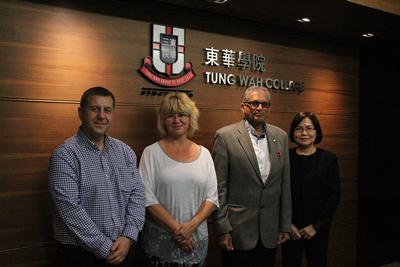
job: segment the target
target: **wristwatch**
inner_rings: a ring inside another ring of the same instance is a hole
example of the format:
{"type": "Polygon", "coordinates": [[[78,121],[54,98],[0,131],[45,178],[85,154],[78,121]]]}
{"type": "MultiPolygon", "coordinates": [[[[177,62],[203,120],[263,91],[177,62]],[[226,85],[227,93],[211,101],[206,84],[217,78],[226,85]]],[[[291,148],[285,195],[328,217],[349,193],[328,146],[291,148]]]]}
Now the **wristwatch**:
{"type": "Polygon", "coordinates": [[[131,247],[135,242],[135,240],[133,238],[125,236],[125,237],[129,239],[131,247]]]}
{"type": "Polygon", "coordinates": [[[316,224],[313,224],[313,226],[316,232],[317,230],[317,233],[320,229],[320,226],[316,224]]]}

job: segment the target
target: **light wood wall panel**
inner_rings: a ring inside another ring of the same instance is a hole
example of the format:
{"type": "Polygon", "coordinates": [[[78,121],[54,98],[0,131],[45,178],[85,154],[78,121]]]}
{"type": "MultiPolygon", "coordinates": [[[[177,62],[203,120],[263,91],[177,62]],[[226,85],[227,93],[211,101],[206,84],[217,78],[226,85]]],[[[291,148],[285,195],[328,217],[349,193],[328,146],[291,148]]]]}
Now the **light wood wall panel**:
{"type": "MultiPolygon", "coordinates": [[[[342,198],[332,229],[329,259],[330,266],[355,266],[358,144],[358,55],[354,48],[306,38],[294,37],[268,30],[260,26],[211,16],[202,24],[196,23],[206,15],[186,10],[176,10],[161,17],[159,11],[172,8],[152,3],[123,4],[105,0],[98,6],[71,1],[71,9],[29,2],[0,0],[0,105],[0,115],[3,120],[0,133],[0,262],[1,266],[42,266],[54,261],[54,246],[50,218],[50,206],[46,183],[46,172],[51,152],[66,139],[75,134],[80,124],[77,113],[80,96],[85,89],[99,85],[112,89],[117,99],[116,118],[109,134],[124,141],[134,149],[139,159],[144,148],[161,137],[156,129],[155,109],[161,97],[141,95],[141,87],[160,88],[145,79],[139,71],[145,57],[151,56],[151,22],[186,28],[186,60],[192,62],[197,76],[189,83],[177,89],[191,90],[201,113],[199,130],[192,139],[211,150],[214,133],[219,128],[243,118],[239,108],[244,88],[236,86],[206,84],[204,72],[209,71],[256,77],[297,80],[305,83],[305,92],[299,93],[272,89],[272,110],[267,122],[278,126],[288,132],[292,118],[300,110],[312,111],[317,114],[324,132],[324,139],[319,146],[338,154],[342,184],[342,198]],[[211,67],[205,65],[205,47],[238,50],[264,55],[266,59],[265,73],[242,71],[237,68],[211,67]],[[183,12],[188,19],[182,21],[183,12]]],[[[219,251],[211,230],[209,266],[220,266],[219,251]]]]}

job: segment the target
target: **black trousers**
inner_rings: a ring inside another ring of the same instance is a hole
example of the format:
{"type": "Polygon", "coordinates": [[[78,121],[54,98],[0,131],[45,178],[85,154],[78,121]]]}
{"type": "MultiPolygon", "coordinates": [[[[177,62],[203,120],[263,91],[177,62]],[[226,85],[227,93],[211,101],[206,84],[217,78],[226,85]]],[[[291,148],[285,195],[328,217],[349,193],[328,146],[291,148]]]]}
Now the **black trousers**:
{"type": "Polygon", "coordinates": [[[260,238],[256,246],[256,247],[250,250],[240,250],[226,251],[222,249],[222,262],[224,267],[242,267],[246,266],[257,267],[274,267],[276,258],[277,248],[269,249],[264,247],[260,238]]]}
{"type": "Polygon", "coordinates": [[[290,240],[282,245],[282,267],[300,267],[302,259],[303,252],[305,252],[308,267],[323,267],[327,266],[328,240],[329,242],[329,229],[325,229],[318,232],[314,237],[309,240],[302,239],[298,240],[290,240]]]}
{"type": "MultiPolygon", "coordinates": [[[[106,266],[104,267],[114,266],[109,264],[103,259],[99,259],[92,253],[81,248],[68,245],[64,245],[60,243],[57,243],[57,257],[55,266],[60,267],[101,267],[106,266]]],[[[125,267],[129,267],[129,260],[125,259],[122,263],[116,266],[125,267]]]]}

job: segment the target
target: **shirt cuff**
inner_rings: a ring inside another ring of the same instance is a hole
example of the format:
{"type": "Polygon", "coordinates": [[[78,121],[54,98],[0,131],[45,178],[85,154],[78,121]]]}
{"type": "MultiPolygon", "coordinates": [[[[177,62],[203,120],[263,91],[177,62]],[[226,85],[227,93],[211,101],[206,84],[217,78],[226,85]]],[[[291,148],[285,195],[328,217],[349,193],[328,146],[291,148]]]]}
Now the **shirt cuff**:
{"type": "Polygon", "coordinates": [[[110,254],[113,243],[110,239],[106,239],[104,243],[102,245],[98,250],[94,252],[95,256],[100,259],[104,259],[110,254]]]}
{"type": "MultiPolygon", "coordinates": [[[[133,239],[134,243],[136,243],[138,237],[139,231],[137,229],[128,227],[127,225],[120,236],[124,236],[128,238],[133,239]],[[128,229],[129,228],[131,229],[128,229]]],[[[132,241],[131,244],[133,244],[132,241]]]]}

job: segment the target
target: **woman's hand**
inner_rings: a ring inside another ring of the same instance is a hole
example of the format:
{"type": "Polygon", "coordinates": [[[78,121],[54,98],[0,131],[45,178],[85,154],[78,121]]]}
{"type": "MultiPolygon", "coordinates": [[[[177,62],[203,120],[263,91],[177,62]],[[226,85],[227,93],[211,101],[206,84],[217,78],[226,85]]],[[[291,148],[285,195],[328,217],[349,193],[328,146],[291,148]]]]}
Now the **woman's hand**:
{"type": "Polygon", "coordinates": [[[193,233],[197,228],[199,224],[191,220],[191,221],[180,224],[174,231],[173,234],[174,239],[180,243],[183,241],[188,240],[191,238],[193,233]]]}
{"type": "Polygon", "coordinates": [[[193,221],[186,222],[182,224],[181,224],[176,228],[172,234],[174,238],[180,245],[183,250],[187,252],[193,252],[194,248],[194,240],[192,237],[193,233],[197,228],[199,224],[192,220],[193,221]]]}
{"type": "Polygon", "coordinates": [[[215,207],[214,203],[208,201],[204,201],[200,206],[197,212],[193,218],[189,221],[181,224],[173,228],[172,234],[174,238],[181,246],[185,251],[189,252],[193,252],[194,248],[194,243],[195,241],[192,236],[194,232],[202,222],[206,220],[211,214],[215,207]]]}
{"type": "Polygon", "coordinates": [[[195,247],[194,244],[194,239],[190,237],[189,239],[181,242],[180,245],[181,247],[184,251],[189,253],[193,253],[195,247]]]}
{"type": "Polygon", "coordinates": [[[300,233],[299,232],[298,228],[294,225],[292,223],[292,229],[290,234],[290,238],[293,240],[298,240],[302,237],[300,233]]]}
{"type": "Polygon", "coordinates": [[[306,227],[305,227],[299,231],[300,235],[304,238],[308,240],[312,238],[317,232],[314,228],[312,224],[310,225],[306,227]]]}

